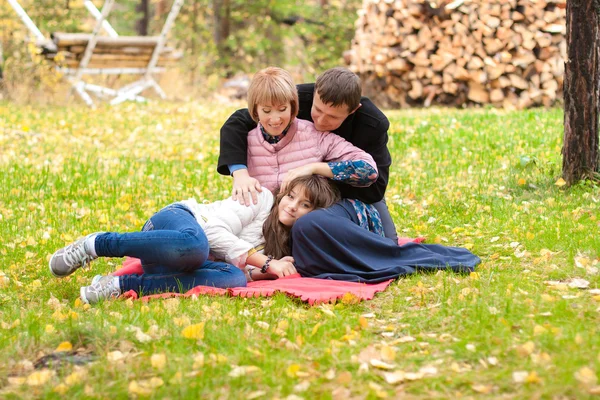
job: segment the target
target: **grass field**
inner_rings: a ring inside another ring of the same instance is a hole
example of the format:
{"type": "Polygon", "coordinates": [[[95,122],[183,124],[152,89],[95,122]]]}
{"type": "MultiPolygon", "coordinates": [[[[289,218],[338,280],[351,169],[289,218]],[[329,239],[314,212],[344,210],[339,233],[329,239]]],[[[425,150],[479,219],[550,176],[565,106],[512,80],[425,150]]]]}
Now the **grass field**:
{"type": "Polygon", "coordinates": [[[562,109],[507,112],[492,110],[412,110],[387,112],[391,122],[389,147],[394,160],[386,199],[401,236],[425,236],[428,242],[467,247],[483,259],[476,273],[469,275],[446,273],[413,276],[398,280],[373,300],[356,304],[349,298],[343,302],[312,307],[281,295],[266,299],[207,297],[144,302],[127,300],[110,301],[90,307],[78,301],[79,287],[87,284],[95,274],[114,271],[122,260],[96,261],[92,268],[58,281],[47,269],[47,259],[58,248],[87,233],[101,230],[136,231],[152,213],[168,203],[190,197],[212,201],[229,195],[231,180],[216,173],[219,127],[234,109],[230,106],[190,103],[129,105],[92,111],[81,106],[37,109],[0,102],[0,398],[123,398],[134,396],[156,398],[309,399],[416,398],[537,398],[580,399],[600,395],[600,277],[600,187],[588,183],[566,188],[556,184],[561,172],[562,109]]]}

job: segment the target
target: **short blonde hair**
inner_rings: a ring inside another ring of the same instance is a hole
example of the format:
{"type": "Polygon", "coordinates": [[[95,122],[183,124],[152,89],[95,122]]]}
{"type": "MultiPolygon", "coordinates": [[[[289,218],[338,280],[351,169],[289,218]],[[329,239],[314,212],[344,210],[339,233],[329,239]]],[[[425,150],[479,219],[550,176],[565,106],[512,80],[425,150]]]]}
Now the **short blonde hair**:
{"type": "Polygon", "coordinates": [[[258,115],[257,108],[259,104],[278,105],[289,102],[291,106],[291,115],[292,119],[297,116],[299,103],[297,89],[292,77],[286,70],[276,67],[268,67],[255,74],[249,86],[247,99],[248,101],[248,110],[253,120],[258,123],[258,115]]]}

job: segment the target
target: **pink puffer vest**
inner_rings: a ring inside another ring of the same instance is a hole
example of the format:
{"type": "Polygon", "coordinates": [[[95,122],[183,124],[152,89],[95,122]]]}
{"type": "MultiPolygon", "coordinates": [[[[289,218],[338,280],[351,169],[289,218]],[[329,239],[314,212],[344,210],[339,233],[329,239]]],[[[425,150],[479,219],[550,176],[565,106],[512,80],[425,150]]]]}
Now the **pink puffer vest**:
{"type": "Polygon", "coordinates": [[[259,181],[262,186],[272,190],[280,185],[287,172],[291,169],[314,162],[347,161],[363,160],[377,169],[376,165],[372,157],[368,154],[337,135],[329,132],[320,132],[316,130],[312,122],[295,118],[286,135],[280,142],[273,144],[266,142],[258,126],[248,133],[248,174],[259,181]]]}

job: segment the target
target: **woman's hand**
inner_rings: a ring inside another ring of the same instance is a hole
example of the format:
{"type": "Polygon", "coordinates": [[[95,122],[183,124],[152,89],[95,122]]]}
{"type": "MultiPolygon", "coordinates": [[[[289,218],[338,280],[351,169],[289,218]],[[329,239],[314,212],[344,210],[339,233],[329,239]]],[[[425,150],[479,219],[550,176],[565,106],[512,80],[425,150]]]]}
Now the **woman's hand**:
{"type": "Polygon", "coordinates": [[[278,260],[274,259],[269,262],[269,267],[267,270],[268,273],[275,275],[279,278],[285,277],[297,273],[296,269],[294,265],[294,261],[293,257],[286,256],[278,260]]]}
{"type": "Polygon", "coordinates": [[[233,184],[232,199],[239,202],[242,205],[251,206],[251,200],[254,204],[258,204],[258,192],[262,192],[261,186],[258,180],[250,176],[245,168],[234,172],[233,175],[233,184]]]}
{"type": "Polygon", "coordinates": [[[319,163],[312,163],[295,168],[289,170],[286,174],[282,182],[281,187],[281,191],[285,190],[288,184],[295,178],[305,176],[309,176],[315,174],[315,165],[319,163]]]}

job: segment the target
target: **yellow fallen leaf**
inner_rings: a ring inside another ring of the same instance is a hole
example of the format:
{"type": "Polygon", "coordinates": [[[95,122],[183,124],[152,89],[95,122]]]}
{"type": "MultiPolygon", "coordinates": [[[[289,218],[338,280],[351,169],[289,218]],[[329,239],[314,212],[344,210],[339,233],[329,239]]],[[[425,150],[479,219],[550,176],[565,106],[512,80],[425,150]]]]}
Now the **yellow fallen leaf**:
{"type": "Polygon", "coordinates": [[[182,330],[181,335],[185,338],[191,339],[202,340],[204,337],[204,328],[205,324],[206,323],[202,322],[201,323],[190,325],[185,328],[182,330]]]}
{"type": "Polygon", "coordinates": [[[535,349],[535,345],[536,344],[531,341],[529,341],[523,344],[524,345],[517,346],[516,350],[519,355],[523,357],[526,357],[533,353],[535,349]]]}
{"type": "Polygon", "coordinates": [[[191,324],[191,323],[190,319],[186,316],[181,316],[183,317],[177,317],[173,318],[175,325],[180,327],[185,325],[186,326],[191,324]]]}
{"type": "Polygon", "coordinates": [[[516,371],[512,373],[513,381],[516,383],[521,383],[525,382],[526,379],[529,374],[529,372],[525,371],[516,371]]]}
{"type": "Polygon", "coordinates": [[[475,384],[470,387],[475,391],[475,392],[484,394],[488,394],[492,392],[493,388],[493,386],[488,384],[475,384]]]}
{"type": "Polygon", "coordinates": [[[552,302],[556,300],[555,297],[547,294],[543,294],[542,293],[541,298],[544,302],[552,302]]]}
{"type": "Polygon", "coordinates": [[[195,355],[193,361],[194,361],[193,365],[193,369],[199,369],[203,367],[205,362],[205,357],[203,353],[199,353],[195,355]]]}
{"type": "Polygon", "coordinates": [[[7,380],[10,385],[19,386],[25,384],[27,380],[27,377],[9,377],[11,376],[7,377],[7,380]]]}
{"type": "Polygon", "coordinates": [[[576,372],[575,372],[574,376],[576,380],[583,384],[588,386],[592,386],[596,384],[597,382],[597,378],[596,374],[594,370],[586,366],[587,367],[583,367],[576,372]]]}
{"type": "Polygon", "coordinates": [[[387,345],[383,345],[381,349],[381,354],[382,360],[387,361],[394,361],[396,357],[396,350],[392,347],[387,345]]]}
{"type": "Polygon", "coordinates": [[[49,324],[47,324],[45,328],[45,333],[50,334],[51,334],[57,331],[56,330],[54,326],[49,324]]]}
{"type": "Polygon", "coordinates": [[[256,321],[256,325],[262,329],[264,330],[268,330],[270,328],[270,324],[266,323],[268,322],[260,321],[256,321]]]}
{"type": "Polygon", "coordinates": [[[352,373],[348,371],[342,371],[338,376],[336,380],[336,382],[342,385],[343,385],[347,384],[351,382],[353,378],[352,373]]]}
{"type": "Polygon", "coordinates": [[[350,292],[345,292],[341,299],[341,303],[344,304],[356,304],[360,302],[360,298],[354,294],[350,292]]]}
{"type": "Polygon", "coordinates": [[[389,384],[395,385],[395,384],[403,382],[405,379],[405,372],[403,371],[395,371],[393,372],[384,372],[383,375],[385,381],[389,384]]]}
{"type": "Polygon", "coordinates": [[[285,331],[289,328],[289,322],[286,320],[280,320],[278,324],[276,329],[278,330],[285,331]]]}
{"type": "Polygon", "coordinates": [[[535,236],[533,233],[529,232],[526,233],[526,237],[528,240],[532,240],[536,237],[535,236]]]}
{"type": "Polygon", "coordinates": [[[300,370],[300,365],[296,364],[291,364],[286,370],[286,375],[291,378],[293,378],[297,376],[297,374],[300,370]]]}
{"type": "Polygon", "coordinates": [[[32,386],[41,386],[47,383],[50,379],[55,373],[54,371],[47,369],[42,370],[33,372],[28,376],[26,381],[27,385],[32,386]]]}
{"type": "Polygon", "coordinates": [[[152,394],[152,389],[150,388],[141,386],[136,380],[130,382],[128,386],[128,390],[130,394],[144,396],[148,396],[152,394]]]}
{"type": "Polygon", "coordinates": [[[81,371],[75,371],[66,377],[64,383],[69,386],[72,386],[80,383],[85,376],[83,372],[81,371]]]}
{"type": "Polygon", "coordinates": [[[311,332],[311,336],[314,336],[321,326],[322,325],[320,322],[316,324],[315,325],[312,330],[311,332]]]}
{"type": "Polygon", "coordinates": [[[333,312],[328,306],[323,304],[318,307],[320,310],[321,311],[325,314],[332,317],[335,317],[335,313],[333,313],[333,312]]]}
{"type": "Polygon", "coordinates": [[[116,363],[124,359],[126,357],[125,356],[122,352],[117,350],[118,351],[113,351],[108,353],[107,356],[107,360],[112,363],[116,363]]]}
{"type": "Polygon", "coordinates": [[[167,359],[165,354],[163,353],[159,353],[161,354],[153,354],[151,357],[151,364],[153,368],[160,370],[164,369],[167,359]]]}
{"type": "Polygon", "coordinates": [[[261,371],[260,367],[254,366],[234,366],[234,367],[227,376],[232,377],[239,377],[244,376],[261,371]]]}
{"type": "Polygon", "coordinates": [[[536,371],[531,371],[527,376],[525,380],[525,383],[536,384],[541,383],[541,380],[539,376],[536,371]]]}
{"type": "Polygon", "coordinates": [[[600,386],[597,386],[590,388],[588,391],[589,394],[596,395],[600,395],[600,386]]]}
{"type": "Polygon", "coordinates": [[[391,370],[396,366],[393,364],[387,363],[379,360],[377,359],[371,359],[370,362],[371,365],[376,368],[386,370],[391,370]]]}
{"type": "Polygon", "coordinates": [[[376,383],[371,381],[368,385],[370,389],[374,391],[377,398],[387,398],[388,396],[387,392],[384,390],[382,386],[376,383]]]}
{"type": "Polygon", "coordinates": [[[263,390],[260,390],[251,392],[247,395],[246,394],[245,400],[252,400],[263,397],[267,394],[267,392],[263,390]]]}
{"type": "Polygon", "coordinates": [[[359,319],[359,324],[362,329],[364,329],[368,327],[369,326],[369,322],[368,321],[364,316],[360,316],[359,319]]]}
{"type": "Polygon", "coordinates": [[[69,388],[66,384],[62,383],[59,383],[53,390],[54,392],[59,394],[60,395],[65,395],[69,389],[69,388]]]}
{"type": "Polygon", "coordinates": [[[565,186],[566,185],[566,181],[562,178],[559,178],[555,183],[556,186],[561,187],[565,186]]]}
{"type": "Polygon", "coordinates": [[[547,332],[547,329],[542,326],[538,325],[535,325],[534,328],[533,334],[534,336],[538,336],[543,334],[547,332]]]}
{"type": "Polygon", "coordinates": [[[73,347],[71,343],[67,341],[60,343],[55,350],[55,352],[62,352],[71,351],[73,347]]]}

